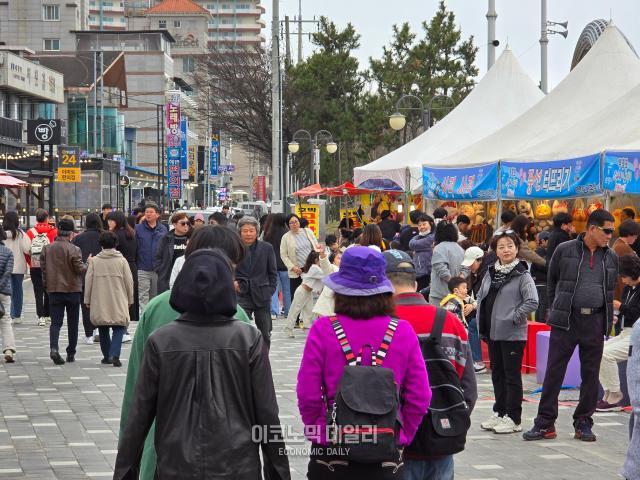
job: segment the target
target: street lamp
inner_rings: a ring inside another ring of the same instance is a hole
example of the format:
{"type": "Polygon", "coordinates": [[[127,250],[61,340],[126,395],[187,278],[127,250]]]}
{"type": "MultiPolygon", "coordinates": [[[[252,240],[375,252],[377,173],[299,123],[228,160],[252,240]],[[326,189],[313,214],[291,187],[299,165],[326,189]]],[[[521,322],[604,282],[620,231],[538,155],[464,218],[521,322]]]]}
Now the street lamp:
{"type": "Polygon", "coordinates": [[[389,116],[389,124],[392,129],[398,131],[402,130],[406,125],[406,116],[399,112],[402,110],[419,110],[425,131],[429,129],[431,124],[433,104],[434,100],[439,99],[447,99],[455,109],[456,105],[452,98],[446,95],[442,95],[438,94],[433,96],[429,101],[425,110],[423,101],[418,97],[412,94],[405,94],[396,102],[395,113],[389,116]],[[419,103],[420,107],[400,107],[401,102],[408,98],[416,100],[419,103]]]}
{"type": "Polygon", "coordinates": [[[288,149],[290,153],[294,154],[298,153],[300,146],[296,138],[301,134],[309,140],[311,148],[311,164],[310,177],[313,183],[320,183],[320,152],[318,144],[319,136],[325,136],[325,147],[327,152],[331,154],[335,153],[337,150],[337,145],[333,140],[332,134],[326,130],[319,130],[312,136],[310,132],[304,129],[300,129],[294,133],[292,140],[288,145],[288,149]]]}

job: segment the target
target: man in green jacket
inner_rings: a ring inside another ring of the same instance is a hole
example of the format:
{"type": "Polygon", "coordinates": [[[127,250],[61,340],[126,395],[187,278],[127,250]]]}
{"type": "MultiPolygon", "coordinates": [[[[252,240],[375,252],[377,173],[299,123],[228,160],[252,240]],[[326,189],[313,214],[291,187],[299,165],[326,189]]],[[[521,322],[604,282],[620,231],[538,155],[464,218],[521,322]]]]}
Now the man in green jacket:
{"type": "MultiPolygon", "coordinates": [[[[171,294],[170,290],[153,298],[147,305],[137,327],[131,349],[121,413],[120,426],[121,435],[127,420],[130,406],[134,392],[139,370],[147,340],[154,331],[176,320],[181,315],[172,308],[169,302],[171,294]]],[[[207,248],[218,248],[225,252],[234,265],[238,264],[244,257],[244,247],[237,233],[229,228],[218,226],[205,226],[195,232],[189,242],[185,255],[187,257],[196,250],[207,248]]],[[[141,461],[140,480],[154,480],[156,464],[156,455],[154,443],[155,431],[155,421],[147,436],[141,461]]],[[[238,305],[234,319],[248,323],[252,323],[245,311],[238,305]]],[[[175,282],[180,281],[179,275],[175,282]]]]}

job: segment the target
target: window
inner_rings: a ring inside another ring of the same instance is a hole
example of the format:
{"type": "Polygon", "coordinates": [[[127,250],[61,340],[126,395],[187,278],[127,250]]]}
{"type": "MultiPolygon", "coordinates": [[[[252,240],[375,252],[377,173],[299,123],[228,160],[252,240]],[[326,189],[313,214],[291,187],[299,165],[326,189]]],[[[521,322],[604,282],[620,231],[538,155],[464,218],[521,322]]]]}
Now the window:
{"type": "Polygon", "coordinates": [[[60,51],[60,40],[58,39],[44,39],[44,50],[47,51],[60,51]]]}
{"type": "Polygon", "coordinates": [[[240,3],[236,5],[236,9],[239,10],[246,10],[250,9],[250,5],[248,4],[240,3]]]}
{"type": "Polygon", "coordinates": [[[160,20],[159,19],[158,24],[159,29],[166,29],[167,27],[167,21],[165,20],[160,20]]]}
{"type": "Polygon", "coordinates": [[[195,70],[195,61],[193,57],[183,57],[183,69],[182,67],[183,72],[188,73],[193,73],[195,70]]]}
{"type": "Polygon", "coordinates": [[[43,21],[60,21],[60,12],[59,5],[43,5],[43,21]]]}
{"type": "Polygon", "coordinates": [[[173,23],[174,28],[181,28],[181,21],[179,20],[175,20],[173,23]]]}

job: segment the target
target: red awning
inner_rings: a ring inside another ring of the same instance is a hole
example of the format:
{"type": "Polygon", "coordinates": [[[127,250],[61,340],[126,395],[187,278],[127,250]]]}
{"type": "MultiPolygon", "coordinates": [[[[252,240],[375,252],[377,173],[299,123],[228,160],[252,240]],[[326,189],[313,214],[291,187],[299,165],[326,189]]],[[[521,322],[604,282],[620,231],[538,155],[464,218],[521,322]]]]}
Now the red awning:
{"type": "Polygon", "coordinates": [[[325,193],[327,189],[320,186],[320,184],[316,183],[303,188],[293,193],[292,192],[292,196],[304,197],[308,197],[320,195],[325,193]]]}
{"type": "Polygon", "coordinates": [[[359,188],[355,187],[352,183],[347,181],[343,184],[338,186],[326,189],[326,194],[331,197],[348,196],[353,196],[363,194],[367,194],[372,192],[372,190],[359,188]]]}
{"type": "Polygon", "coordinates": [[[18,187],[24,187],[28,186],[28,182],[26,182],[10,175],[4,171],[0,171],[0,187],[5,187],[9,188],[18,187]]]}

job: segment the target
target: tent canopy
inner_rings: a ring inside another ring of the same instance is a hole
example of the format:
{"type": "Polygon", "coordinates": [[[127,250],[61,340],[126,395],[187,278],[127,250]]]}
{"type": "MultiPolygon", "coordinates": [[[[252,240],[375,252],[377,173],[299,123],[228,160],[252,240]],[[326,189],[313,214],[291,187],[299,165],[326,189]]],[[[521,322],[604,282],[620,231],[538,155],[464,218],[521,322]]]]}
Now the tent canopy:
{"type": "Polygon", "coordinates": [[[542,99],[544,95],[523,70],[512,51],[507,47],[494,65],[466,98],[450,113],[434,126],[403,146],[367,165],[354,169],[354,183],[359,187],[376,188],[376,180],[386,183],[387,190],[394,183],[399,191],[409,188],[413,191],[422,184],[422,163],[442,167],[440,160],[496,131],[520,115],[542,99]],[[410,167],[411,185],[406,185],[407,167],[410,167]]]}
{"type": "Polygon", "coordinates": [[[10,175],[5,171],[0,170],[0,187],[10,188],[17,187],[25,187],[29,185],[28,182],[19,179],[10,175]]]}
{"type": "Polygon", "coordinates": [[[326,188],[322,187],[318,182],[314,184],[310,185],[299,190],[291,194],[293,196],[303,197],[307,197],[319,195],[326,193],[326,188]]]}

